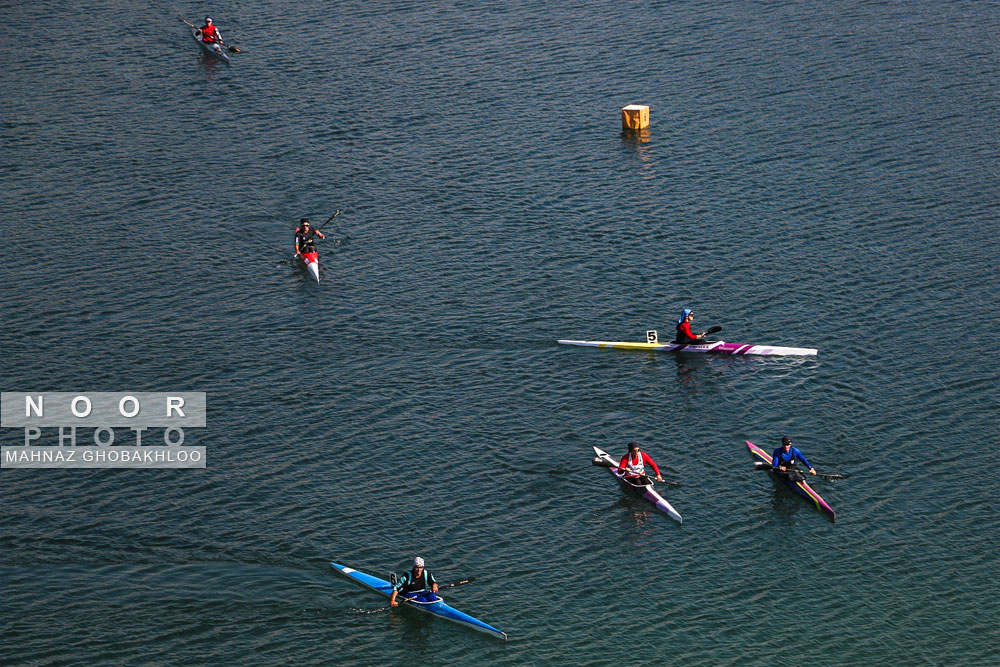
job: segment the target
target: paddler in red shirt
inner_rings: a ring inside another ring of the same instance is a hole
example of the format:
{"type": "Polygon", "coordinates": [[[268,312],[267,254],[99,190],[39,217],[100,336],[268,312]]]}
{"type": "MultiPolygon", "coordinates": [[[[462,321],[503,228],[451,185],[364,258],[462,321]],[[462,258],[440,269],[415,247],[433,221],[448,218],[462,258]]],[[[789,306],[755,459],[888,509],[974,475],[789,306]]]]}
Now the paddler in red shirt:
{"type": "Polygon", "coordinates": [[[681,344],[703,344],[706,342],[704,338],[707,332],[702,332],[699,336],[692,333],[690,324],[694,317],[694,311],[685,307],[682,312],[676,328],[677,334],[674,342],[681,344]]]}
{"type": "Polygon", "coordinates": [[[629,450],[619,463],[618,472],[624,474],[625,481],[637,486],[648,486],[651,482],[645,472],[645,465],[650,466],[655,473],[657,481],[663,482],[660,472],[656,464],[648,454],[640,451],[640,445],[636,440],[628,444],[629,450]]]}
{"type": "Polygon", "coordinates": [[[222,44],[223,42],[221,34],[214,25],[210,17],[205,17],[205,24],[200,29],[202,41],[206,43],[217,43],[222,44]]]}

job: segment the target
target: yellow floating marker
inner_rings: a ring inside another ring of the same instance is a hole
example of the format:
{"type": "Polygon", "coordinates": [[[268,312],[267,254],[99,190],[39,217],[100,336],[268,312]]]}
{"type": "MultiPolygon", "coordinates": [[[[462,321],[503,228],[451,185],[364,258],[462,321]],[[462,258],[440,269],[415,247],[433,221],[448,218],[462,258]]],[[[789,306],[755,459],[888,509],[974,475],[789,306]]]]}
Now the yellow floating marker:
{"type": "Polygon", "coordinates": [[[622,129],[625,131],[632,130],[642,130],[648,128],[649,124],[649,105],[640,105],[632,104],[621,108],[622,129]]]}

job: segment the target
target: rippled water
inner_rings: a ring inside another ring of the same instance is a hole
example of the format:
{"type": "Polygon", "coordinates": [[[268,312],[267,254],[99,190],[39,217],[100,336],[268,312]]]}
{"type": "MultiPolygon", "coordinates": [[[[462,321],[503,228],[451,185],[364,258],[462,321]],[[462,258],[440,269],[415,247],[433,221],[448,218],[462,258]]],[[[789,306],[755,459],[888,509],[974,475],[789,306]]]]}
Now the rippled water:
{"type": "Polygon", "coordinates": [[[0,620],[4,661],[209,663],[746,664],[992,664],[999,661],[994,454],[997,410],[997,83],[997,7],[978,3],[849,2],[824,8],[796,3],[541,3],[236,3],[212,7],[223,35],[243,48],[230,66],[205,61],[172,10],[135,3],[15,3],[0,7],[2,306],[0,382],[5,391],[189,390],[208,392],[207,471],[4,470],[0,478],[0,620]],[[384,602],[331,572],[330,559],[379,574],[401,570],[419,552],[441,581],[477,577],[445,598],[508,633],[507,644],[410,611],[360,613],[384,602]],[[667,334],[682,307],[696,307],[699,325],[722,324],[726,340],[820,348],[816,359],[704,358],[559,347],[556,338],[640,340],[649,327],[667,334]],[[788,432],[820,470],[846,471],[850,479],[813,484],[838,514],[835,524],[752,469],[744,439],[772,448],[788,432]],[[662,490],[685,518],[680,526],[623,493],[590,460],[592,444],[616,453],[639,438],[675,484],[662,490]],[[321,251],[325,277],[318,287],[287,262],[298,216],[320,221],[342,208],[321,251]],[[653,127],[646,136],[622,136],[617,109],[628,102],[650,104],[653,127]]]}

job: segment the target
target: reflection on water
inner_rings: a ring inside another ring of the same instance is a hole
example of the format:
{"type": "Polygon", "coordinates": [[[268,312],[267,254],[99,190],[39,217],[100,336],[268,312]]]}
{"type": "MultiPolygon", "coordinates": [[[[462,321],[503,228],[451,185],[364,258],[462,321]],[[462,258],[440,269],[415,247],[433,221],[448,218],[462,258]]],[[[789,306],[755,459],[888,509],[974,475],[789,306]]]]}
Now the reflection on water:
{"type": "Polygon", "coordinates": [[[397,635],[406,643],[406,650],[410,653],[425,654],[429,647],[428,640],[433,635],[433,624],[435,619],[426,613],[406,605],[399,606],[389,612],[390,623],[397,635]]]}
{"type": "Polygon", "coordinates": [[[649,128],[641,130],[630,130],[622,131],[621,135],[623,143],[623,145],[633,147],[640,147],[650,141],[650,133],[649,128]]]}
{"type": "Polygon", "coordinates": [[[655,175],[654,168],[656,165],[649,128],[642,130],[636,130],[624,131],[621,133],[622,145],[625,149],[632,152],[638,158],[641,169],[640,175],[645,180],[652,179],[655,175]]]}
{"type": "Polygon", "coordinates": [[[770,473],[764,472],[771,481],[773,485],[773,491],[772,504],[776,516],[780,519],[788,523],[794,523],[793,519],[804,509],[811,510],[804,499],[789,489],[781,482],[773,477],[770,473]]]}

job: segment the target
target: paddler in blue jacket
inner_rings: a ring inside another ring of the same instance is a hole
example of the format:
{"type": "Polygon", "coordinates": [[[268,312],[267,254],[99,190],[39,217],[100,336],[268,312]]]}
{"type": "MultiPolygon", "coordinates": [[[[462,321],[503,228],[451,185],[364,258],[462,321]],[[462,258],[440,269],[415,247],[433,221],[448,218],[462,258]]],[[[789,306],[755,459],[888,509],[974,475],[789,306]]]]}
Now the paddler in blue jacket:
{"type": "Polygon", "coordinates": [[[772,468],[777,471],[789,477],[794,481],[801,481],[805,479],[797,470],[796,461],[800,461],[808,468],[808,472],[812,475],[816,475],[817,473],[799,449],[793,446],[790,437],[786,435],[781,438],[781,446],[772,453],[772,468]]]}
{"type": "Polygon", "coordinates": [[[397,596],[400,592],[404,594],[421,591],[429,591],[430,595],[415,596],[429,602],[437,599],[438,585],[432,574],[424,568],[424,559],[418,556],[414,559],[413,568],[402,576],[395,584],[390,600],[390,605],[394,607],[398,606],[397,596]]]}

